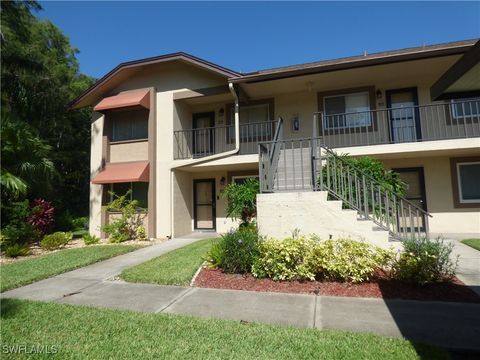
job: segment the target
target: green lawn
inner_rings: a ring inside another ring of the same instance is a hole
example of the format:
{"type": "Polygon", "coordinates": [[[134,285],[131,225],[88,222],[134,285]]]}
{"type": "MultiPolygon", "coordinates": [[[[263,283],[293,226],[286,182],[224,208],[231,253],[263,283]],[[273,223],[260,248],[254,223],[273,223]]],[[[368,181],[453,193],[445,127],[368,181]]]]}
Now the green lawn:
{"type": "MultiPolygon", "coordinates": [[[[391,339],[365,333],[355,333],[263,325],[223,320],[205,319],[174,315],[138,313],[126,311],[99,309],[87,307],[27,301],[23,300],[4,299],[1,304],[1,339],[2,358],[27,358],[26,354],[20,355],[6,354],[4,349],[16,345],[55,346],[57,352],[53,357],[60,359],[262,359],[412,359],[448,359],[447,355],[444,351],[425,345],[398,339],[391,339]]],[[[38,355],[34,358],[48,358],[52,355],[38,355]]]]}
{"type": "Polygon", "coordinates": [[[480,251],[480,239],[465,239],[461,242],[475,249],[480,251]]]}
{"type": "Polygon", "coordinates": [[[216,239],[206,239],[198,241],[131,268],[127,269],[120,274],[120,277],[126,281],[132,282],[161,284],[172,285],[189,285],[192,278],[199,267],[204,261],[204,257],[216,239]]]}
{"type": "Polygon", "coordinates": [[[81,267],[122,254],[138,249],[138,246],[126,245],[104,245],[100,246],[92,246],[81,248],[64,250],[38,257],[24,260],[0,266],[0,291],[4,291],[24,285],[62,273],[81,267]]]}

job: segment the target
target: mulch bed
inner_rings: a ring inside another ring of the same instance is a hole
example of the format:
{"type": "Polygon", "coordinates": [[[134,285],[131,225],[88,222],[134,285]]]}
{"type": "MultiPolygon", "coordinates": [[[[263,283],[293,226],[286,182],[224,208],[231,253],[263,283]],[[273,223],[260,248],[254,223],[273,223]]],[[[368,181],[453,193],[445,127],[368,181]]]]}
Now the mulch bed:
{"type": "Polygon", "coordinates": [[[205,288],[216,288],[268,292],[301,293],[329,296],[360,297],[395,299],[459,302],[480,303],[480,296],[458,279],[454,277],[453,281],[433,284],[422,287],[389,279],[385,275],[379,274],[369,282],[358,284],[327,281],[323,282],[319,281],[274,281],[270,279],[256,279],[252,275],[226,274],[220,269],[214,269],[202,268],[195,280],[194,286],[205,288]]]}

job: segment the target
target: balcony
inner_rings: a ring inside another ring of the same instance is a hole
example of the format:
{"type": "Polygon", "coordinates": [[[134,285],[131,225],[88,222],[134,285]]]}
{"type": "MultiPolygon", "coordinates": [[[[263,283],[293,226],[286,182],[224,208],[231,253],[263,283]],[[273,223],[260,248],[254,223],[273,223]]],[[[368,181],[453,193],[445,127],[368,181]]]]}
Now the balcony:
{"type": "Polygon", "coordinates": [[[318,130],[314,136],[321,136],[326,147],[333,148],[399,143],[420,142],[435,140],[455,139],[480,137],[480,99],[471,99],[467,101],[457,101],[449,103],[434,104],[406,107],[402,107],[328,115],[321,112],[314,114],[314,120],[318,130]]]}
{"type": "MultiPolygon", "coordinates": [[[[224,126],[206,127],[194,129],[180,130],[174,131],[174,160],[187,159],[195,159],[213,155],[229,151],[235,149],[235,125],[226,125],[224,126]]],[[[262,122],[244,124],[240,124],[240,146],[239,155],[258,153],[258,143],[271,140],[275,131],[276,122],[272,121],[262,122]]]]}

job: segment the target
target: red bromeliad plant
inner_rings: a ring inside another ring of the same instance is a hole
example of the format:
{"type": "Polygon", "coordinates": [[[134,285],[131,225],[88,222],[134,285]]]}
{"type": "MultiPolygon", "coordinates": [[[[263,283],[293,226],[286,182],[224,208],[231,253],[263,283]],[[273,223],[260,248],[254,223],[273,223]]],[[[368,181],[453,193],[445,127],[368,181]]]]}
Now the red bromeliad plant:
{"type": "Polygon", "coordinates": [[[43,235],[47,234],[52,229],[54,221],[54,208],[50,202],[43,199],[35,199],[32,205],[32,212],[27,221],[32,227],[43,235]]]}

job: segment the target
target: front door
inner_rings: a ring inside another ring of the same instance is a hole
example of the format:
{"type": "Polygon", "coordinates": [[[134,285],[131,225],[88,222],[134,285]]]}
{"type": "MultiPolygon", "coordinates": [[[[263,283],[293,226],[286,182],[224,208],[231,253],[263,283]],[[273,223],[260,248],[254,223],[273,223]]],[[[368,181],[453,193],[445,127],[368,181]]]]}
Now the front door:
{"type": "Polygon", "coordinates": [[[417,90],[416,88],[388,90],[386,92],[387,106],[389,109],[390,126],[391,130],[390,134],[392,142],[396,143],[417,141],[421,139],[420,117],[419,116],[417,90]]]}
{"type": "Polygon", "coordinates": [[[199,113],[193,114],[193,129],[192,134],[193,156],[196,157],[201,157],[210,155],[214,153],[214,122],[215,112],[207,112],[205,113],[199,113]]]}
{"type": "MultiPolygon", "coordinates": [[[[414,168],[398,168],[392,170],[399,174],[399,177],[407,186],[405,197],[407,200],[427,212],[427,207],[425,189],[424,171],[422,167],[416,167],[414,168]]],[[[405,207],[404,210],[404,216],[405,218],[401,224],[409,224],[413,221],[413,226],[416,230],[419,226],[421,231],[425,231],[425,220],[423,214],[417,215],[415,211],[410,214],[405,207]]]]}
{"type": "Polygon", "coordinates": [[[197,180],[194,180],[194,230],[215,230],[216,226],[216,202],[215,179],[201,179],[197,180]]]}

